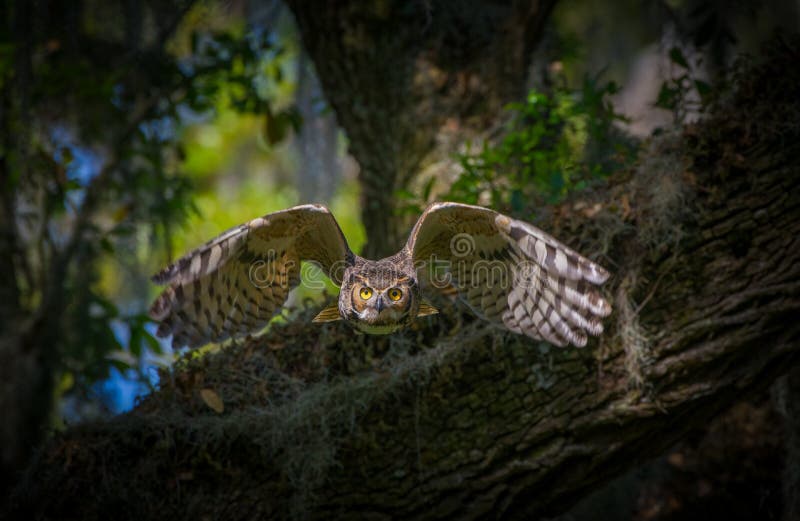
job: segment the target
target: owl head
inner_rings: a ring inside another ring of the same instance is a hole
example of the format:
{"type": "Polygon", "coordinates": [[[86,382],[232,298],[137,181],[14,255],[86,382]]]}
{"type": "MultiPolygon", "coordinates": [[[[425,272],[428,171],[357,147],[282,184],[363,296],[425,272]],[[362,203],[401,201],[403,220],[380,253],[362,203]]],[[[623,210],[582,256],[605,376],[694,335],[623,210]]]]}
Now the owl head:
{"type": "Polygon", "coordinates": [[[359,331],[372,334],[389,334],[407,325],[418,316],[437,312],[434,308],[422,302],[416,277],[399,269],[391,263],[366,261],[353,269],[349,269],[345,274],[340,291],[338,304],[324,309],[314,320],[320,322],[343,319],[352,325],[359,331]]]}
{"type": "Polygon", "coordinates": [[[353,324],[359,330],[370,333],[390,333],[404,326],[416,316],[419,305],[419,292],[416,280],[408,274],[399,273],[390,267],[377,265],[374,269],[363,269],[351,274],[342,286],[339,299],[339,310],[342,317],[353,324]]]}

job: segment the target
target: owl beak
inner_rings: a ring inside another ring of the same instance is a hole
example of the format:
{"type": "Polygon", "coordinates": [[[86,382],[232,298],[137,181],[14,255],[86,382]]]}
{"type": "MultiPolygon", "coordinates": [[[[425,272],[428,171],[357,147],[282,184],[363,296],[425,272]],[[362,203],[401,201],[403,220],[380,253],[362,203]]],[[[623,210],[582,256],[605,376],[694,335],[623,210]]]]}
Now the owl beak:
{"type": "Polygon", "coordinates": [[[386,307],[382,298],[378,298],[376,305],[377,312],[379,313],[386,307]]]}

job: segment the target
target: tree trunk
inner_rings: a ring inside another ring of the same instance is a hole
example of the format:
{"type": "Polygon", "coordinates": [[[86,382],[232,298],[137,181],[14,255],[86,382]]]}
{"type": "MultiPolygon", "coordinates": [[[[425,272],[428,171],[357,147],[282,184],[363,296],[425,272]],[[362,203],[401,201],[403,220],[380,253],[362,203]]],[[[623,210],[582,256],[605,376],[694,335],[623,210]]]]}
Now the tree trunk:
{"type": "Polygon", "coordinates": [[[469,0],[450,2],[408,2],[400,0],[372,3],[354,1],[334,2],[289,0],[289,4],[301,29],[303,44],[314,62],[326,95],[349,139],[350,150],[360,165],[362,217],[368,238],[363,253],[367,258],[380,258],[393,254],[401,247],[410,226],[398,214],[397,190],[406,189],[437,144],[437,135],[445,122],[463,136],[486,129],[498,115],[503,105],[523,95],[531,53],[556,0],[513,2],[488,2],[469,0]]]}
{"type": "Polygon", "coordinates": [[[28,326],[19,283],[30,286],[33,282],[32,267],[25,257],[24,242],[18,234],[16,188],[31,175],[31,131],[27,124],[31,115],[32,57],[33,52],[32,35],[35,4],[17,1],[13,6],[6,6],[0,18],[13,33],[17,44],[14,48],[14,74],[0,80],[0,137],[0,185],[0,281],[0,408],[3,412],[3,420],[0,426],[0,491],[8,491],[14,482],[14,477],[24,469],[30,455],[46,434],[42,428],[50,419],[53,395],[52,352],[47,350],[53,339],[48,337],[45,349],[31,343],[32,337],[45,329],[40,328],[28,335],[23,326],[28,326]],[[21,399],[25,401],[24,408],[18,405],[21,399]]]}
{"type": "Polygon", "coordinates": [[[610,330],[590,348],[557,350],[509,333],[501,334],[448,314],[423,321],[420,329],[389,337],[357,337],[343,325],[276,324],[268,334],[216,354],[181,362],[173,375],[163,374],[161,388],[130,415],[65,431],[42,450],[13,497],[11,515],[42,519],[107,519],[108,512],[139,519],[284,519],[289,514],[316,519],[531,519],[562,512],[583,495],[642,460],[662,452],[686,433],[741,397],[765,388],[800,359],[800,165],[800,112],[798,47],[780,44],[767,62],[741,75],[737,92],[706,122],[654,139],[634,172],[621,173],[604,191],[579,197],[556,208],[545,228],[598,258],[615,273],[607,289],[613,296],[615,312],[607,322],[610,330]]]}

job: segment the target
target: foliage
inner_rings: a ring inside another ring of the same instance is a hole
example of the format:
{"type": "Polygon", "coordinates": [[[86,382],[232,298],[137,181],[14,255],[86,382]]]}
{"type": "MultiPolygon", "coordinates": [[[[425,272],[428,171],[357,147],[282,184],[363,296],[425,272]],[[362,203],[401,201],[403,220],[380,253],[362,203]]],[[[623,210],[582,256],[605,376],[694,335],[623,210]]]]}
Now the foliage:
{"type": "MultiPolygon", "coordinates": [[[[621,165],[627,153],[631,152],[615,134],[613,124],[625,118],[616,112],[607,97],[617,92],[618,88],[614,82],[602,83],[596,78],[586,78],[579,91],[556,87],[549,95],[535,90],[530,91],[525,101],[507,105],[508,121],[502,135],[496,143],[484,142],[477,151],[468,143],[466,152],[457,156],[461,171],[459,176],[442,199],[484,205],[516,215],[531,216],[537,206],[558,202],[570,191],[587,187],[594,180],[604,178],[621,165]]],[[[423,199],[428,199],[431,184],[423,192],[423,199]]]]}
{"type": "Polygon", "coordinates": [[[272,34],[265,30],[255,28],[245,35],[235,35],[230,33],[202,34],[194,32],[191,38],[193,62],[190,66],[194,78],[187,102],[194,111],[202,112],[219,106],[218,98],[221,91],[226,95],[228,106],[241,113],[263,114],[265,118],[265,136],[271,146],[285,139],[290,129],[298,130],[301,123],[299,112],[292,106],[279,110],[275,110],[271,99],[275,85],[284,81],[284,71],[281,61],[285,49],[272,43],[272,34]]]}
{"type": "Polygon", "coordinates": [[[162,353],[143,310],[150,295],[142,275],[153,268],[155,252],[163,248],[173,257],[172,232],[199,210],[194,201],[197,180],[185,175],[185,126],[212,119],[223,109],[250,114],[268,122],[264,132],[270,144],[276,144],[301,123],[293,107],[274,105],[275,85],[284,82],[281,45],[270,33],[256,28],[246,31],[229,20],[221,24],[214,12],[196,15],[209,7],[186,2],[181,5],[138,6],[146,12],[126,12],[102,21],[109,11],[82,12],[76,7],[63,7],[83,23],[58,25],[57,20],[26,9],[24,2],[14,2],[4,14],[13,15],[18,28],[0,33],[0,85],[5,108],[0,158],[3,214],[18,216],[9,226],[13,266],[11,276],[19,300],[2,303],[4,314],[31,318],[16,324],[20,337],[31,338],[52,370],[52,379],[75,384],[57,389],[83,395],[113,367],[122,371],[139,370],[142,356],[162,353]],[[178,53],[168,44],[174,35],[188,34],[189,44],[178,53]],[[37,30],[24,32],[25,16],[37,30]],[[182,24],[187,17],[193,25],[182,24]]]}
{"type": "Polygon", "coordinates": [[[702,112],[706,109],[711,97],[712,89],[709,83],[698,78],[694,71],[700,64],[699,62],[692,66],[684,55],[680,48],[674,46],[669,53],[669,59],[674,68],[671,77],[662,83],[655,103],[657,107],[671,111],[676,124],[683,122],[688,114],[695,112],[702,112]]]}

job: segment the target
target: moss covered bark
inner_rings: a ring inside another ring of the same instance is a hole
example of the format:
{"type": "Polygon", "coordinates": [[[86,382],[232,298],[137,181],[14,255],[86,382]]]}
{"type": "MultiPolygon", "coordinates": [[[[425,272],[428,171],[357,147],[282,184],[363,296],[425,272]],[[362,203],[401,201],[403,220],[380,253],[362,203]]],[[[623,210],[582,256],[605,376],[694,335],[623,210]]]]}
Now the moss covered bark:
{"type": "Polygon", "coordinates": [[[634,170],[622,173],[601,191],[581,194],[555,209],[542,226],[598,259],[615,273],[607,289],[616,306],[606,335],[583,350],[562,350],[485,328],[443,303],[444,315],[421,320],[419,328],[391,337],[354,337],[344,325],[310,326],[310,311],[260,337],[201,358],[187,357],[134,412],[102,423],[80,426],[54,436],[22,479],[11,502],[10,514],[42,519],[106,519],[112,511],[115,518],[160,519],[281,519],[291,516],[318,519],[415,519],[534,518],[562,511],[588,491],[665,448],[739,398],[766,387],[800,359],[800,125],[798,46],[779,42],[764,62],[741,73],[733,92],[702,122],[653,140],[634,170]],[[225,411],[217,413],[200,397],[205,388],[223,400],[225,411]]]}

